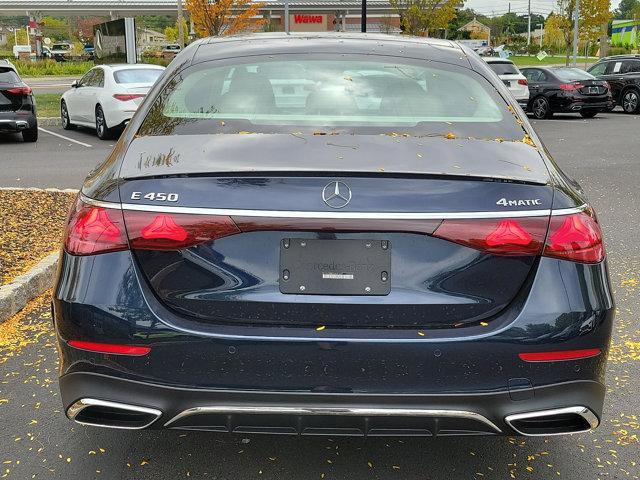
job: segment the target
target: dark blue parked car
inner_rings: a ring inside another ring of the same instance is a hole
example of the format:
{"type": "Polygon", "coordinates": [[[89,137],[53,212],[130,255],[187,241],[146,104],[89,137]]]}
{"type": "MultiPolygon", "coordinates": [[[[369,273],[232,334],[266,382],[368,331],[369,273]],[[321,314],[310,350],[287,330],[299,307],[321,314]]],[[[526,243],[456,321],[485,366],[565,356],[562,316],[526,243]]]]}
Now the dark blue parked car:
{"type": "Polygon", "coordinates": [[[61,357],[60,383],[65,414],[79,423],[120,428],[175,428],[248,433],[359,435],[559,434],[586,431],[600,424],[605,391],[603,381],[614,310],[601,234],[595,214],[577,184],[565,176],[550,158],[517,103],[480,58],[465,47],[442,39],[331,34],[272,34],[199,40],[179,54],[151,91],[108,158],[89,175],[70,214],[53,304],[61,357]]]}

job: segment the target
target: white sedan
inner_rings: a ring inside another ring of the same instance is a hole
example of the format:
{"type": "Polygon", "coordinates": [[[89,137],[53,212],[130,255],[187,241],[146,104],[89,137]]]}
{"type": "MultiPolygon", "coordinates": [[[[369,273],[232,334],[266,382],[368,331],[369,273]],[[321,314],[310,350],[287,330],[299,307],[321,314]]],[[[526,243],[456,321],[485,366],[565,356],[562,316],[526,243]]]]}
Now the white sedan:
{"type": "Polygon", "coordinates": [[[63,128],[69,130],[78,125],[95,128],[99,139],[110,139],[124,127],[133,115],[154,83],[165,69],[161,66],[141,64],[123,64],[121,65],[100,65],[90,69],[80,80],[72,82],[72,88],[62,95],[60,109],[63,128]]]}
{"type": "Polygon", "coordinates": [[[522,74],[514,63],[508,59],[497,57],[483,57],[490,67],[505,84],[518,102],[525,110],[528,103],[530,94],[526,77],[522,74]]]}

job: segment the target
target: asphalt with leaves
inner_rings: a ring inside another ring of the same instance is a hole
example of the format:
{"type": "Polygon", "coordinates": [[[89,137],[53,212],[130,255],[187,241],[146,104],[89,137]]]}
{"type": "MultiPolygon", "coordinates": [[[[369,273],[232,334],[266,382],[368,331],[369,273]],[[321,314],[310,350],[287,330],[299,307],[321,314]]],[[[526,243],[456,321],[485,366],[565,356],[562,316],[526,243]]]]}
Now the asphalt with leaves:
{"type": "Polygon", "coordinates": [[[560,165],[581,182],[598,212],[605,233],[618,312],[607,373],[608,391],[602,425],[592,433],[570,436],[542,438],[479,437],[420,439],[377,438],[364,440],[352,438],[236,436],[196,432],[160,431],[127,432],[84,427],[70,423],[61,411],[57,382],[57,356],[47,297],[35,301],[22,313],[0,327],[0,478],[29,479],[172,479],[185,478],[233,480],[256,479],[421,479],[556,479],[640,479],[640,245],[640,157],[637,144],[640,117],[613,113],[586,120],[570,116],[536,122],[535,126],[560,165]]]}

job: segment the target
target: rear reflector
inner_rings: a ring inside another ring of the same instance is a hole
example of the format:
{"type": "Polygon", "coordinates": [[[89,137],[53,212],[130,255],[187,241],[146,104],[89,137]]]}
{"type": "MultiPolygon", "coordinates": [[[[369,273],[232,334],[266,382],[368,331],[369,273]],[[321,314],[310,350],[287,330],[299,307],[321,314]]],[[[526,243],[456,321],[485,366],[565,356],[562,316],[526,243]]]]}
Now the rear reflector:
{"type": "Polygon", "coordinates": [[[600,355],[601,351],[598,347],[592,349],[570,350],[561,351],[539,352],[533,352],[519,353],[519,358],[524,361],[531,362],[539,362],[562,361],[574,360],[594,357],[600,355]]]}
{"type": "Polygon", "coordinates": [[[147,354],[151,351],[151,347],[116,344],[112,344],[88,342],[76,340],[71,340],[67,343],[72,347],[79,349],[100,353],[134,356],[142,356],[147,354]]]}
{"type": "Polygon", "coordinates": [[[124,230],[124,223],[121,210],[104,208],[85,204],[78,198],[71,209],[64,240],[64,248],[68,253],[76,255],[88,255],[128,249],[128,245],[124,230]]]}
{"type": "Polygon", "coordinates": [[[114,98],[121,101],[128,101],[136,99],[145,97],[145,94],[114,94],[113,97],[114,98]]]}

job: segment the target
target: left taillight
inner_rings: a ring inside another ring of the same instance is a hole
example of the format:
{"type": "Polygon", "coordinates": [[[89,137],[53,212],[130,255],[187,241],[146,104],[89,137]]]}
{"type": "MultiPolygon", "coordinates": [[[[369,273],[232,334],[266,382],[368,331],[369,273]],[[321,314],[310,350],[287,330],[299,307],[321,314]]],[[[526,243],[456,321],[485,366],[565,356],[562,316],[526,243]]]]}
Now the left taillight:
{"type": "Polygon", "coordinates": [[[175,214],[134,211],[125,211],[125,218],[131,249],[152,250],[176,250],[186,248],[218,239],[224,237],[240,233],[240,230],[234,221],[228,216],[182,214],[175,214]]]}
{"type": "Polygon", "coordinates": [[[75,255],[90,255],[129,249],[125,231],[123,215],[121,210],[101,207],[84,203],[79,197],[71,208],[64,238],[64,249],[69,253],[75,255]]]}
{"type": "Polygon", "coordinates": [[[32,93],[32,89],[28,86],[27,85],[23,85],[23,86],[11,88],[4,90],[12,94],[19,95],[28,95],[32,93]]]}
{"type": "Polygon", "coordinates": [[[128,101],[140,98],[144,98],[146,94],[114,94],[113,97],[114,98],[120,101],[128,101]]]}

